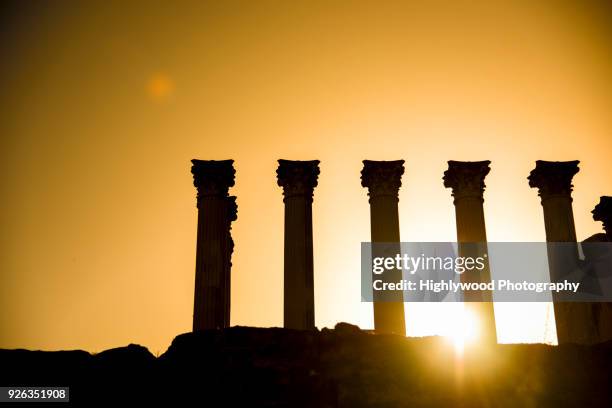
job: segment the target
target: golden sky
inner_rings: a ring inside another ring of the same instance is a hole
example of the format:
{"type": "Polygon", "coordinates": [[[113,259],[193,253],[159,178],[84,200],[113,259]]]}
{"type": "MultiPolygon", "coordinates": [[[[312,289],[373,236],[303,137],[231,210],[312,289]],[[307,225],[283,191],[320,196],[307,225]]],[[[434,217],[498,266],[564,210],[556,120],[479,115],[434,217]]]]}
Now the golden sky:
{"type": "MultiPolygon", "coordinates": [[[[345,321],[372,328],[372,305],[360,302],[359,242],[370,240],[368,199],[359,179],[362,160],[406,159],[399,204],[402,241],[455,241],[453,202],[441,179],[447,160],[492,160],[484,203],[489,241],[544,241],[544,225],[538,196],[525,179],[537,160],[581,160],[580,173],[575,177],[574,209],[579,240],[602,230],[589,214],[601,195],[612,194],[612,47],[611,12],[602,1],[387,1],[103,2],[45,2],[5,7],[0,27],[0,176],[1,180],[0,237],[0,348],[82,349],[94,351],[135,342],[162,353],[176,334],[190,330],[192,320],[196,226],[195,193],[189,159],[235,159],[238,219],[233,225],[232,325],[282,326],[283,202],[275,177],[276,159],[320,159],[321,174],[313,203],[316,325],[322,327],[345,321]]],[[[500,341],[552,341],[544,305],[495,305],[500,341]]],[[[446,333],[453,309],[445,305],[407,305],[408,335],[446,333]]]]}

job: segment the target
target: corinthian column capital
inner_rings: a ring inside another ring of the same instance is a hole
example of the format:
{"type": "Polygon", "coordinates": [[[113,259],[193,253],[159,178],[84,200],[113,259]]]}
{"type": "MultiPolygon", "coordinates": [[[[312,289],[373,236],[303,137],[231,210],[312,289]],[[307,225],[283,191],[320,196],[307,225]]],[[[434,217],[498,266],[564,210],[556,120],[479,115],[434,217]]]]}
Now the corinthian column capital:
{"type": "Polygon", "coordinates": [[[594,221],[601,221],[608,237],[612,236],[612,196],[602,196],[599,203],[595,207],[592,211],[594,221]]]}
{"type": "Polygon", "coordinates": [[[490,160],[469,162],[470,161],[454,161],[452,160],[448,162],[448,168],[444,173],[443,180],[445,188],[451,188],[454,202],[463,198],[476,198],[484,202],[483,196],[485,187],[484,179],[490,171],[490,160]]]}
{"type": "Polygon", "coordinates": [[[538,193],[542,201],[554,196],[563,196],[571,199],[571,193],[573,188],[572,181],[573,176],[579,172],[579,160],[569,161],[547,161],[537,160],[535,169],[533,169],[528,177],[529,185],[532,188],[538,188],[538,193]]]}
{"type": "Polygon", "coordinates": [[[284,199],[295,196],[304,196],[312,201],[314,189],[318,183],[318,176],[320,172],[319,167],[320,160],[304,161],[293,161],[280,159],[278,161],[279,165],[277,169],[277,182],[279,186],[283,188],[284,199]]]}
{"type": "Polygon", "coordinates": [[[398,199],[399,188],[401,187],[401,178],[404,173],[404,160],[386,161],[379,161],[363,160],[363,168],[361,172],[361,185],[367,188],[370,199],[382,196],[390,196],[398,199]]]}
{"type": "Polygon", "coordinates": [[[224,197],[228,195],[228,191],[230,187],[234,186],[235,180],[235,170],[233,166],[233,160],[223,160],[219,161],[213,160],[201,160],[193,159],[192,164],[191,171],[193,175],[194,185],[197,189],[198,193],[198,202],[202,196],[219,196],[224,197]]]}

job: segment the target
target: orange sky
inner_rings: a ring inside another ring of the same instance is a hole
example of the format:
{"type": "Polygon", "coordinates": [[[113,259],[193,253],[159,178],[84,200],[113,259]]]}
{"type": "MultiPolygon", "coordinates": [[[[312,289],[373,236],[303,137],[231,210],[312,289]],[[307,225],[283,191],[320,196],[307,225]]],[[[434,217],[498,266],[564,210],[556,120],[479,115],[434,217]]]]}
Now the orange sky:
{"type": "MultiPolygon", "coordinates": [[[[2,19],[0,82],[0,201],[0,348],[81,348],[94,351],[135,342],[162,353],[176,334],[191,330],[196,232],[195,192],[189,170],[191,158],[236,160],[236,185],[230,192],[238,197],[238,219],[233,226],[232,324],[262,326],[282,325],[282,193],[275,180],[276,159],[320,159],[321,171],[313,205],[316,319],[319,328],[344,320],[372,328],[372,305],[360,302],[359,243],[370,239],[367,193],[360,185],[361,159],[406,159],[406,170],[400,195],[401,236],[404,241],[454,241],[455,230],[453,202],[441,179],[447,160],[493,160],[484,199],[489,241],[544,241],[544,225],[537,191],[530,189],[526,179],[536,160],[582,160],[575,182],[574,208],[579,239],[602,230],[589,214],[601,195],[612,193],[612,74],[610,12],[601,2],[529,1],[422,1],[184,2],[160,4],[112,2],[39,3],[31,9],[11,7],[2,19]]],[[[546,310],[540,305],[497,305],[498,331],[501,341],[550,341],[543,328],[546,310]]],[[[407,305],[408,335],[444,333],[450,311],[438,305],[407,305]]]]}

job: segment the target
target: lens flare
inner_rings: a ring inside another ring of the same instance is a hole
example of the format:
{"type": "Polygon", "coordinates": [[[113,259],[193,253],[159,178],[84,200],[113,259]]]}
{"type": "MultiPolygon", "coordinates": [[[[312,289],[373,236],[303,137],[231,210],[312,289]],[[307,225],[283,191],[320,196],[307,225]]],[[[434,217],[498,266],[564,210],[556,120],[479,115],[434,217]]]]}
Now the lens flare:
{"type": "Polygon", "coordinates": [[[153,101],[158,102],[163,102],[169,99],[172,94],[174,90],[174,81],[168,76],[162,73],[158,73],[150,77],[147,83],[147,91],[149,96],[153,101]]]}

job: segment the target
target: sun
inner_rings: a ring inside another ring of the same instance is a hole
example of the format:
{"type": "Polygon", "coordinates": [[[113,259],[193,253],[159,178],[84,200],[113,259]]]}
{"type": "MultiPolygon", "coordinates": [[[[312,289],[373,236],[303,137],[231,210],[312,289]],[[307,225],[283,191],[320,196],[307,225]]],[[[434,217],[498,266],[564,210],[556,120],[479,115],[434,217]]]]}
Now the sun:
{"type": "Polygon", "coordinates": [[[451,323],[446,331],[443,335],[451,341],[458,355],[462,355],[466,347],[471,344],[475,343],[478,337],[478,322],[473,312],[472,312],[466,307],[457,308],[454,318],[450,319],[451,323]]]}

